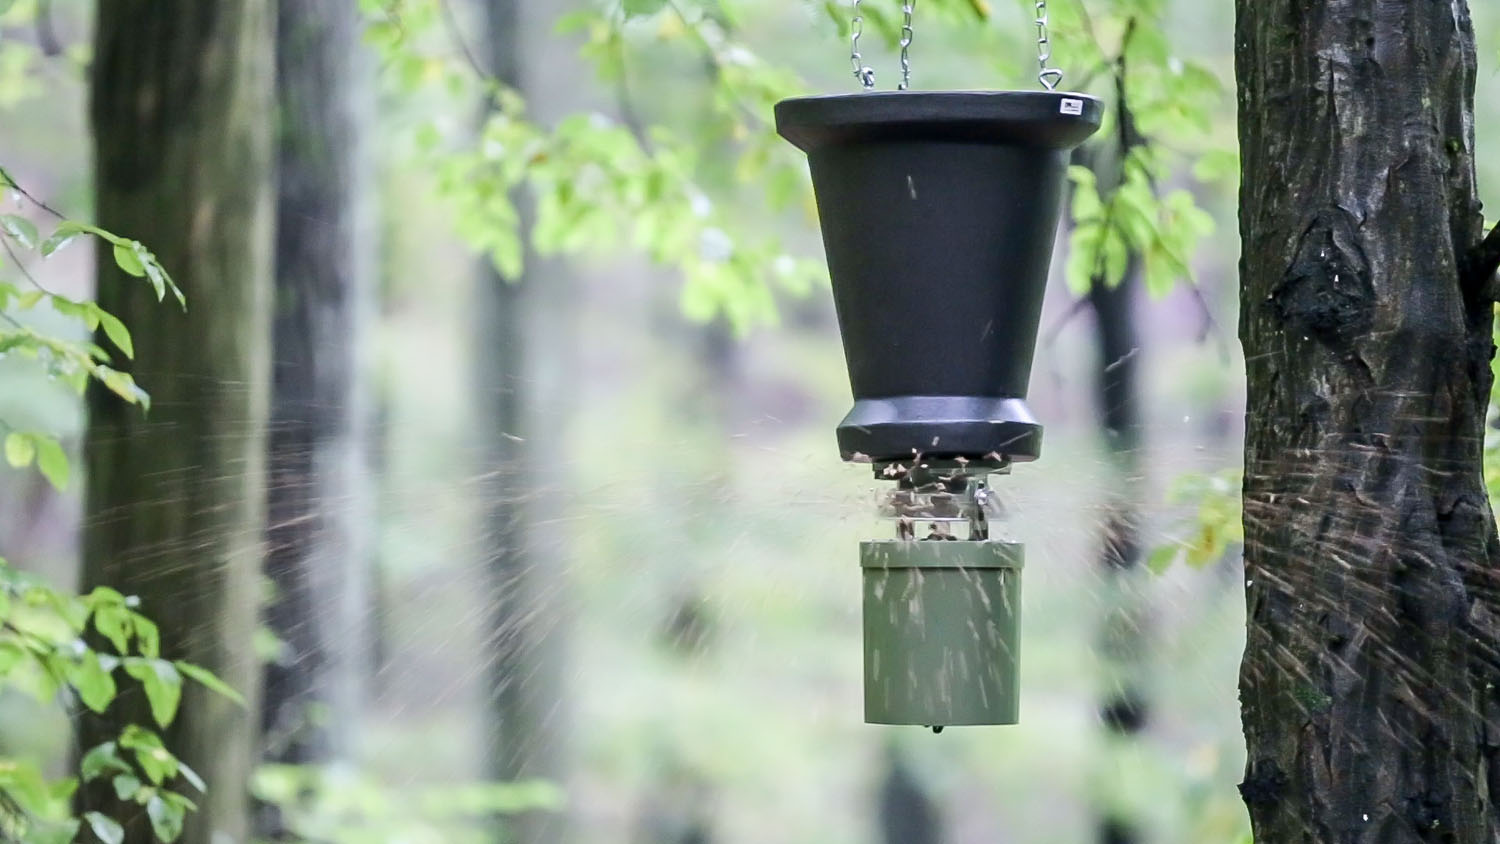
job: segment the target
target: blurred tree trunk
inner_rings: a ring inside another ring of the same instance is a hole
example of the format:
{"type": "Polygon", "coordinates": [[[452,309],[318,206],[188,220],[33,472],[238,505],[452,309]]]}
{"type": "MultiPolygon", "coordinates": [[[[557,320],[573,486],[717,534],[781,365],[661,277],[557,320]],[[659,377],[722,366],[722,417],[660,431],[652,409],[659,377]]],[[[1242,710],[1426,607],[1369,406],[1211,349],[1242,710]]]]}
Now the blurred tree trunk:
{"type": "Polygon", "coordinates": [[[1237,43],[1242,167],[1242,333],[1249,389],[1245,463],[1246,585],[1249,629],[1240,687],[1249,761],[1241,789],[1259,842],[1500,842],[1500,548],[1482,474],[1484,426],[1491,389],[1494,251],[1480,250],[1483,223],[1474,179],[1475,44],[1467,4],[1238,0],[1237,43]]]}
{"type": "MultiPolygon", "coordinates": [[[[1101,781],[1097,786],[1103,799],[1095,807],[1098,841],[1102,844],[1133,844],[1144,839],[1137,810],[1118,798],[1118,779],[1126,774],[1139,748],[1139,733],[1146,728],[1150,712],[1147,691],[1147,631],[1150,608],[1142,589],[1147,587],[1139,529],[1142,505],[1136,492],[1142,480],[1143,419],[1139,368],[1140,339],[1134,307],[1140,284],[1140,255],[1130,254],[1124,276],[1112,286],[1101,276],[1093,277],[1088,299],[1094,315],[1098,358],[1094,381],[1098,418],[1108,454],[1111,474],[1098,542],[1102,613],[1097,647],[1104,671],[1098,712],[1107,743],[1101,781]]],[[[1122,58],[1116,70],[1117,119],[1115,136],[1088,148],[1083,163],[1095,170],[1098,185],[1107,190],[1120,182],[1125,156],[1141,143],[1125,99],[1125,66],[1122,58]]]]}
{"type": "MultiPolygon", "coordinates": [[[[267,666],[262,721],[266,760],[284,763],[321,763],[350,754],[362,698],[369,640],[362,622],[368,610],[371,503],[369,457],[370,396],[363,351],[373,306],[374,238],[367,212],[370,176],[364,138],[371,119],[370,65],[361,50],[359,9],[347,0],[281,0],[277,26],[277,89],[280,102],[272,407],[267,574],[275,591],[265,615],[268,626],[285,645],[278,659],[267,666]]],[[[260,832],[275,834],[273,817],[260,832]]]]}
{"type": "Polygon", "coordinates": [[[884,844],[940,844],[944,841],[939,810],[893,743],[886,752],[885,769],[879,792],[879,813],[880,841],[884,844]]]}
{"type": "MultiPolygon", "coordinates": [[[[534,256],[528,252],[527,270],[523,278],[504,278],[489,261],[481,266],[474,331],[479,425],[483,451],[484,493],[482,497],[488,601],[484,637],[489,715],[489,776],[499,780],[544,779],[564,784],[568,770],[564,745],[567,714],[561,710],[563,657],[559,628],[562,607],[560,563],[543,534],[530,527],[533,510],[547,506],[537,495],[548,433],[536,428],[538,397],[528,348],[539,333],[546,293],[537,282],[534,256]]],[[[523,91],[523,0],[484,0],[481,4],[483,40],[479,61],[503,83],[523,91]]],[[[506,844],[561,844],[568,839],[566,817],[560,813],[533,812],[507,819],[506,844]]],[[[525,239],[531,216],[524,197],[518,197],[525,239]]]]}
{"type": "Polygon", "coordinates": [[[1141,503],[1134,491],[1142,481],[1140,396],[1137,361],[1139,339],[1131,304],[1139,281],[1139,260],[1132,256],[1124,279],[1112,288],[1095,278],[1089,297],[1096,318],[1099,361],[1096,386],[1101,426],[1111,457],[1111,478],[1099,535],[1099,569],[1102,618],[1097,645],[1103,672],[1098,714],[1106,736],[1104,779],[1099,785],[1106,798],[1096,806],[1097,840],[1103,844],[1134,844],[1145,839],[1135,808],[1118,799],[1119,778],[1127,774],[1139,750],[1139,735],[1148,725],[1150,705],[1147,691],[1149,606],[1143,591],[1148,586],[1140,535],[1141,503]]]}
{"type": "MultiPolygon", "coordinates": [[[[83,574],[85,589],[102,583],[143,598],[142,610],[159,624],[165,655],[207,666],[251,700],[251,710],[191,685],[165,743],[207,779],[209,787],[181,840],[190,844],[248,840],[246,783],[254,761],[259,672],[251,646],[256,624],[264,534],[266,427],[270,381],[268,346],[272,274],[271,111],[273,99],[273,10],[267,0],[109,0],[98,4],[91,107],[96,147],[98,223],[149,245],[187,294],[190,311],[156,302],[146,282],[116,270],[107,247],[99,252],[98,301],[135,329],[136,375],[154,396],[149,417],[97,389],[88,396],[91,424],[86,444],[87,490],[83,574]]],[[[152,724],[142,694],[132,693],[119,699],[105,718],[83,718],[79,739],[83,748],[115,738],[126,723],[152,724]]],[[[80,802],[128,821],[128,842],[154,841],[140,807],[118,805],[107,780],[80,795],[80,802]]]]}

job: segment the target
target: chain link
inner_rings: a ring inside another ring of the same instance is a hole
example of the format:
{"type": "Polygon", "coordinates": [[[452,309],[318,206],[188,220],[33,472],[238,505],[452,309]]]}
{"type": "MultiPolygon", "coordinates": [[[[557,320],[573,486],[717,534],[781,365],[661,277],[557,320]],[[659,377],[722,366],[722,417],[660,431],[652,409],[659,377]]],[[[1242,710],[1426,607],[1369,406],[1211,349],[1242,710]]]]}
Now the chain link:
{"type": "Polygon", "coordinates": [[[872,90],[875,86],[875,71],[864,63],[859,48],[859,43],[863,33],[863,19],[861,11],[861,0],[854,0],[854,13],[851,25],[852,30],[851,53],[850,59],[854,75],[860,82],[865,90],[872,90]]]}
{"type": "Polygon", "coordinates": [[[1038,81],[1047,91],[1054,91],[1063,80],[1063,73],[1060,69],[1047,67],[1052,57],[1049,33],[1049,21],[1047,0],[1036,0],[1035,6],[1036,16],[1035,22],[1038,36],[1038,81]]]}
{"type": "MultiPolygon", "coordinates": [[[[854,0],[851,27],[852,32],[850,60],[853,74],[865,90],[873,90],[876,83],[876,75],[874,69],[865,64],[859,46],[863,33],[864,20],[861,7],[862,0],[854,0]]],[[[913,8],[916,0],[904,0],[902,7],[903,19],[900,41],[900,58],[901,74],[900,91],[909,89],[911,75],[910,48],[914,38],[913,21],[913,8]]]]}
{"type": "MultiPolygon", "coordinates": [[[[1049,27],[1048,0],[1035,0],[1035,23],[1037,30],[1038,68],[1038,82],[1048,91],[1055,91],[1063,80],[1063,70],[1049,66],[1052,57],[1049,27]]],[[[863,32],[862,0],[853,0],[852,30],[850,60],[853,74],[865,90],[874,90],[876,82],[876,75],[874,69],[865,64],[859,47],[863,32]]],[[[900,41],[900,56],[901,78],[898,90],[909,90],[911,77],[910,48],[914,38],[913,20],[915,0],[904,0],[902,5],[903,19],[900,41]]]]}
{"type": "Polygon", "coordinates": [[[913,8],[916,0],[906,0],[903,4],[903,23],[900,41],[900,63],[902,75],[902,80],[899,86],[899,90],[907,90],[910,85],[911,70],[910,65],[909,50],[914,38],[913,23],[913,8]]]}

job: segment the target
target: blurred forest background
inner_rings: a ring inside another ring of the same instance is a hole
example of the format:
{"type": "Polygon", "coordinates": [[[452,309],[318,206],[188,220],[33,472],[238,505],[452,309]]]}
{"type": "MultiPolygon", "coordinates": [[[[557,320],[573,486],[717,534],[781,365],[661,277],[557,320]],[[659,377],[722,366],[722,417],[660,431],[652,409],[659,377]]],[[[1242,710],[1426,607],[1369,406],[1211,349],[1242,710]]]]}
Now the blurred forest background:
{"type": "MultiPolygon", "coordinates": [[[[334,4],[307,1],[308,15],[330,14],[336,69],[301,47],[284,11],[277,61],[282,128],[277,262],[295,261],[296,240],[340,243],[335,305],[304,326],[280,290],[270,351],[279,397],[271,406],[268,574],[244,603],[269,607],[247,651],[268,665],[256,794],[264,802],[258,832],[281,840],[740,843],[1240,842],[1248,828],[1236,789],[1244,764],[1235,686],[1244,622],[1230,506],[1217,536],[1190,517],[1232,499],[1243,408],[1237,321],[1232,4],[1180,0],[1053,3],[1054,36],[1067,81],[1117,103],[1116,68],[1083,43],[1124,39],[1127,19],[1166,67],[1141,94],[1142,133],[1165,150],[1156,190],[1186,189],[1217,224],[1190,255],[1191,272],[1142,277],[1140,256],[1121,251],[1116,283],[1069,282],[1065,219],[1032,382],[1031,404],[1047,428],[1046,455],[1001,482],[1013,536],[1027,543],[1021,726],[931,732],[862,724],[857,541],[892,535],[873,515],[877,487],[865,468],[840,464],[832,429],[851,403],[800,156],[768,132],[769,105],[783,94],[850,91],[846,4],[783,0],[729,3],[517,0],[334,4]],[[525,175],[493,173],[497,151],[525,148],[530,128],[491,124],[476,143],[491,75],[516,89],[536,127],[564,127],[525,175]],[[333,159],[296,159],[296,121],[335,113],[333,159]],[[349,204],[329,212],[297,189],[332,178],[349,204]],[[587,155],[619,166],[599,183],[574,168],[587,155]],[[503,198],[518,178],[534,179],[532,199],[511,207],[503,198]],[[509,232],[516,220],[538,228],[527,248],[509,232]],[[1182,81],[1183,61],[1210,76],[1182,81]]],[[[19,187],[71,218],[93,219],[96,193],[88,104],[95,9],[83,0],[0,0],[0,164],[19,187]]],[[[0,556],[65,588],[78,582],[85,404],[13,356],[0,361],[0,418],[14,429],[55,433],[74,460],[73,482],[59,492],[31,468],[0,468],[0,556]]],[[[918,3],[912,59],[918,89],[1032,87],[1035,62],[1031,2],[941,3],[918,3]]],[[[68,769],[68,714],[18,692],[0,694],[0,751],[68,769]]],[[[88,300],[96,279],[93,250],[74,246],[41,260],[0,258],[0,275],[13,282],[21,266],[56,293],[88,300]]],[[[1479,149],[1495,146],[1500,3],[1474,0],[1480,57],[1479,149]]],[[[869,0],[865,57],[893,88],[896,2],[869,0]]],[[[1078,159],[1105,181],[1124,137],[1117,124],[1078,159]]],[[[85,336],[74,320],[11,303],[14,318],[66,336],[85,336]]],[[[143,356],[137,378],[154,393],[174,378],[143,356]]],[[[0,210],[44,221],[31,200],[9,191],[0,210]]],[[[1481,185],[1495,185],[1499,156],[1480,156],[1481,185]]],[[[149,314],[130,323],[139,347],[154,330],[149,314]]],[[[189,292],[189,317],[215,307],[189,292]]]]}

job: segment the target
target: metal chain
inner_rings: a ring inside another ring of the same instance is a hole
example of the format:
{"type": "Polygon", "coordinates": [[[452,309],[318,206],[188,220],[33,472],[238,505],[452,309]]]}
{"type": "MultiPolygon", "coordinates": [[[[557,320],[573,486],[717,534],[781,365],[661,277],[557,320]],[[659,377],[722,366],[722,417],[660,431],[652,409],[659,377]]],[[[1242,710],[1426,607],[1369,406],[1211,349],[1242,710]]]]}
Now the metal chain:
{"type": "Polygon", "coordinates": [[[852,33],[851,54],[850,58],[854,76],[859,80],[865,90],[872,90],[875,86],[875,70],[864,64],[859,48],[859,44],[863,31],[863,18],[861,12],[861,0],[854,0],[854,15],[851,23],[852,33]]]}
{"type": "Polygon", "coordinates": [[[910,66],[909,49],[914,38],[913,23],[913,8],[916,0],[906,0],[903,4],[903,23],[900,41],[900,60],[902,79],[898,90],[907,90],[910,84],[911,70],[910,66]]]}
{"type": "MultiPolygon", "coordinates": [[[[854,0],[851,27],[852,31],[850,61],[854,76],[858,79],[865,90],[873,90],[876,82],[876,75],[873,69],[864,63],[859,45],[863,32],[862,0],[854,0]]],[[[900,41],[901,91],[909,88],[911,75],[910,56],[910,47],[914,38],[913,21],[913,8],[916,0],[904,0],[902,7],[903,19],[900,41]]]]}
{"type": "Polygon", "coordinates": [[[1035,6],[1036,14],[1035,22],[1038,33],[1038,60],[1039,68],[1038,81],[1048,91],[1054,91],[1062,81],[1063,73],[1060,69],[1048,67],[1051,57],[1047,0],[1036,0],[1035,6]]]}
{"type": "MultiPolygon", "coordinates": [[[[1038,81],[1048,91],[1055,91],[1063,80],[1063,70],[1048,66],[1052,57],[1049,28],[1048,0],[1035,0],[1038,58],[1038,81]]],[[[876,75],[874,69],[865,64],[859,46],[863,33],[862,0],[853,0],[853,10],[850,60],[853,74],[865,90],[874,90],[876,82],[876,75]]],[[[914,38],[913,20],[915,0],[904,0],[902,5],[903,19],[900,41],[900,54],[901,80],[898,90],[909,90],[911,77],[910,48],[914,38]]]]}

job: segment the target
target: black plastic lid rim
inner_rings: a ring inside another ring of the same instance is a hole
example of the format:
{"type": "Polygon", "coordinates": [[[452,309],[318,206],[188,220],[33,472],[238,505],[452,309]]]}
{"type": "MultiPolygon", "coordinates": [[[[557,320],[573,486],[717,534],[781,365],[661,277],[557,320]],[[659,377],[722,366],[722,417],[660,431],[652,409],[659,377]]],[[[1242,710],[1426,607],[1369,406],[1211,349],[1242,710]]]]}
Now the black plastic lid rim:
{"type": "Polygon", "coordinates": [[[791,98],[776,104],[775,113],[779,133],[808,153],[826,145],[852,140],[919,135],[923,137],[996,142],[1063,150],[1079,145],[1097,130],[1104,110],[1101,101],[1089,95],[1068,92],[1024,91],[887,91],[791,98]]]}

